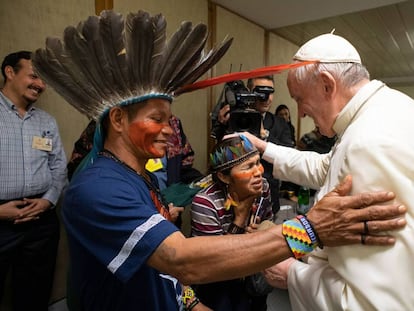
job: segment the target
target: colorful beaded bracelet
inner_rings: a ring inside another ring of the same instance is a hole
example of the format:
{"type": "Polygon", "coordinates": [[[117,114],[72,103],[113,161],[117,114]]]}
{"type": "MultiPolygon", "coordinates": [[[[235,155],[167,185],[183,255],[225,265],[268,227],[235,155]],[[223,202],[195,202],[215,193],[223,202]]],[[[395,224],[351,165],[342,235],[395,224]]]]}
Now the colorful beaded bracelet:
{"type": "Polygon", "coordinates": [[[318,238],[312,226],[306,217],[302,215],[299,215],[295,217],[300,221],[306,231],[308,235],[311,240],[312,244],[319,244],[318,238]]]}
{"type": "Polygon", "coordinates": [[[317,247],[318,243],[317,236],[304,215],[303,215],[304,221],[299,219],[289,220],[285,221],[282,225],[282,232],[289,247],[295,258],[298,259],[311,252],[317,247]],[[309,225],[306,230],[303,222],[307,223],[306,220],[309,225]],[[313,238],[315,242],[312,241],[313,238]],[[312,237],[311,239],[310,234],[312,237]]]}

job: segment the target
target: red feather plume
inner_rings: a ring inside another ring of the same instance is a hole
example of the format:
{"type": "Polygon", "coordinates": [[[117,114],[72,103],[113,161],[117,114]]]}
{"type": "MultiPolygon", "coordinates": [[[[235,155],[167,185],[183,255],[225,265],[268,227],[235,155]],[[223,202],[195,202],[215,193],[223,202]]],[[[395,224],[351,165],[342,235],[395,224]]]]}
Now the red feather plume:
{"type": "Polygon", "coordinates": [[[236,80],[241,80],[250,78],[254,78],[279,73],[285,70],[296,68],[302,66],[317,62],[315,61],[306,61],[302,62],[269,66],[259,68],[249,71],[238,72],[226,74],[219,76],[207,79],[190,84],[184,86],[176,91],[175,94],[177,96],[181,94],[204,88],[211,86],[236,80]]]}

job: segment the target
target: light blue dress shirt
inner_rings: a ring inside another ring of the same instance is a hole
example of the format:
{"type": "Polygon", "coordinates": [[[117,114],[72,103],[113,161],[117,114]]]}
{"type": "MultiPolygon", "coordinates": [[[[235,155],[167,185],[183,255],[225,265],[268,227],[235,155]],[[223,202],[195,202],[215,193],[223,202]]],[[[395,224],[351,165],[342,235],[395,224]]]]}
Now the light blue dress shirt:
{"type": "Polygon", "coordinates": [[[21,118],[14,104],[0,91],[0,200],[9,200],[42,194],[44,193],[43,198],[49,200],[52,204],[56,204],[63,189],[67,182],[66,158],[56,122],[52,116],[38,108],[30,107],[25,116],[21,118]],[[51,151],[41,150],[33,147],[33,141],[35,137],[48,138],[48,142],[51,143],[51,151]]]}

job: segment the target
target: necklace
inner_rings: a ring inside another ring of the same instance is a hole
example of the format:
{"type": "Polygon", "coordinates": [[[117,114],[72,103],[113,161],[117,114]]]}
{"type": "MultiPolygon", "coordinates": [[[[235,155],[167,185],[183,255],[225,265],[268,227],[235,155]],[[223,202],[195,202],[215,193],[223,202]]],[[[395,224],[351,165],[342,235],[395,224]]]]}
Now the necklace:
{"type": "Polygon", "coordinates": [[[165,200],[160,191],[159,188],[154,185],[152,181],[146,178],[126,163],[118,158],[117,156],[107,149],[103,149],[102,151],[98,153],[100,155],[110,159],[120,164],[128,170],[134,173],[140,177],[144,181],[150,192],[150,196],[158,211],[158,212],[168,220],[172,219],[171,218],[168,208],[168,204],[166,204],[165,200]]]}
{"type": "Polygon", "coordinates": [[[140,176],[146,180],[143,176],[129,165],[120,159],[110,151],[106,149],[103,149],[102,151],[98,153],[100,155],[111,159],[120,164],[129,170],[140,176]]]}

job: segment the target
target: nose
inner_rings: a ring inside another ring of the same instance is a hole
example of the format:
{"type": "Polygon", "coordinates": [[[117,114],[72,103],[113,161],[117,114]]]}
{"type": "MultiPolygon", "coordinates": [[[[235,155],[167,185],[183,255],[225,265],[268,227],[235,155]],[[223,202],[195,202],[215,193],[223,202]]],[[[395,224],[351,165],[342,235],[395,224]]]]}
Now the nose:
{"type": "Polygon", "coordinates": [[[38,77],[38,78],[35,79],[34,83],[36,86],[37,87],[40,89],[41,89],[42,93],[46,88],[46,85],[44,81],[43,83],[43,80],[38,77]]]}
{"type": "Polygon", "coordinates": [[[260,162],[259,164],[255,166],[254,175],[257,176],[262,176],[263,172],[264,174],[264,169],[262,164],[260,162]]]}
{"type": "Polygon", "coordinates": [[[171,126],[170,126],[167,122],[163,128],[162,127],[162,132],[164,135],[171,136],[173,134],[173,130],[171,126]]]}

